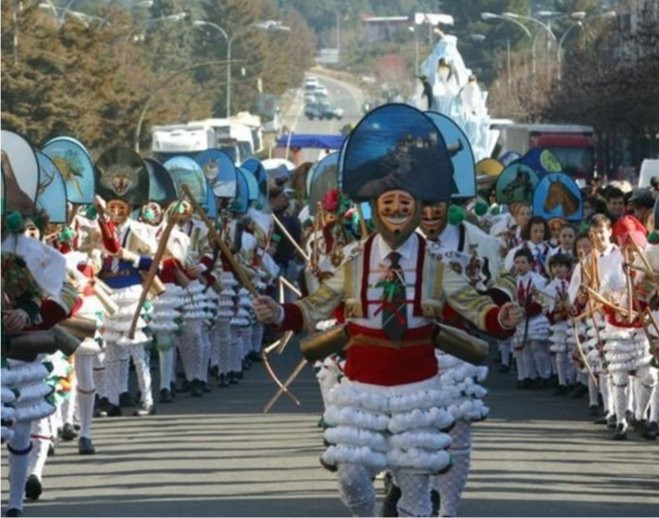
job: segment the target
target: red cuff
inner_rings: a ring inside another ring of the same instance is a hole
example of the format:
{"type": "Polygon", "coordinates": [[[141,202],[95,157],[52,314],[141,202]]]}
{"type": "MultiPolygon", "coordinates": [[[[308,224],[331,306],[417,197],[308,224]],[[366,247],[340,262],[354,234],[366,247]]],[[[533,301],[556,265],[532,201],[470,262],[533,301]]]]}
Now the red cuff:
{"type": "Polygon", "coordinates": [[[118,239],[116,233],[116,229],[112,221],[106,220],[99,218],[98,222],[100,230],[102,235],[103,243],[108,252],[112,254],[116,254],[120,252],[121,248],[121,244],[118,239]]]}
{"type": "Polygon", "coordinates": [[[500,323],[498,318],[500,309],[499,307],[494,307],[487,312],[485,319],[485,327],[487,332],[499,338],[505,339],[511,337],[515,332],[517,328],[507,329],[503,328],[500,323]]]}
{"type": "Polygon", "coordinates": [[[304,321],[301,309],[296,304],[290,303],[285,303],[282,305],[284,312],[284,318],[281,324],[275,327],[279,330],[284,331],[291,330],[297,332],[301,330],[304,326],[304,321]]]}
{"type": "Polygon", "coordinates": [[[533,317],[541,314],[542,312],[542,305],[536,302],[532,302],[529,306],[527,312],[528,317],[533,317]]]}

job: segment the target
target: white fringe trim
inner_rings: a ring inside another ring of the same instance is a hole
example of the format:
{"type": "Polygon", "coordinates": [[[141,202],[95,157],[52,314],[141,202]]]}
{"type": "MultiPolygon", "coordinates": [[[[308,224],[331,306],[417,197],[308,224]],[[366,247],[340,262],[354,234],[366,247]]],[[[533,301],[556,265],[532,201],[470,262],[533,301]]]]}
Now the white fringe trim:
{"type": "Polygon", "coordinates": [[[387,453],[388,449],[387,439],[382,433],[374,432],[350,426],[337,426],[327,428],[324,432],[324,437],[329,443],[336,444],[348,444],[354,446],[365,446],[375,451],[387,453]]]}

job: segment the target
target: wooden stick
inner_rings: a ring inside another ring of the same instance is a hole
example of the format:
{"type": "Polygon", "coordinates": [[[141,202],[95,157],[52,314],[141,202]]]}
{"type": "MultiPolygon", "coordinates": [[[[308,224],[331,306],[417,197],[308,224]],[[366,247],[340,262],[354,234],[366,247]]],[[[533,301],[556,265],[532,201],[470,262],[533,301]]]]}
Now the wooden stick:
{"type": "Polygon", "coordinates": [[[137,324],[143,305],[156,277],[162,259],[166,251],[167,243],[170,235],[176,223],[175,218],[171,218],[168,222],[160,238],[159,244],[149,269],[144,278],[142,291],[134,314],[131,323],[128,335],[130,339],[134,339],[137,324]]]}
{"type": "Polygon", "coordinates": [[[365,219],[363,213],[360,202],[355,205],[359,216],[361,233],[362,233],[361,239],[365,239],[369,234],[365,219]]]}
{"type": "Polygon", "coordinates": [[[645,253],[632,239],[631,243],[634,249],[641,259],[646,269],[645,271],[641,268],[632,264],[629,264],[630,267],[639,270],[644,271],[647,275],[651,276],[654,281],[657,282],[658,274],[654,270],[651,265],[645,253]]]}
{"type": "Polygon", "coordinates": [[[281,276],[277,279],[279,279],[280,284],[287,288],[294,293],[299,297],[302,297],[302,294],[300,290],[292,284],[285,278],[281,276]]]}
{"type": "MultiPolygon", "coordinates": [[[[278,395],[277,400],[281,394],[287,394],[297,406],[300,406],[300,401],[289,391],[287,385],[289,380],[287,380],[286,384],[282,384],[282,383],[276,375],[269,362],[269,358],[265,351],[262,351],[261,356],[265,367],[267,371],[271,378],[279,388],[278,392],[276,394],[278,395]]],[[[264,413],[267,413],[271,407],[267,407],[267,411],[264,407],[264,413]]]]}
{"type": "Polygon", "coordinates": [[[238,277],[241,283],[250,293],[254,297],[259,297],[260,295],[252,283],[249,277],[241,265],[236,259],[229,249],[227,245],[218,235],[212,223],[192,195],[187,185],[183,184],[181,188],[190,201],[194,209],[208,228],[208,231],[211,238],[224,254],[234,272],[238,277]]]}
{"type": "MultiPolygon", "coordinates": [[[[284,393],[288,392],[288,387],[295,379],[307,364],[307,360],[303,358],[291,374],[286,380],[280,388],[271,399],[265,406],[263,412],[268,413],[276,402],[284,393]]],[[[296,401],[296,405],[300,406],[300,402],[296,401]]]]}
{"type": "Polygon", "coordinates": [[[298,252],[302,256],[307,263],[311,260],[308,255],[300,246],[290,234],[278,217],[274,213],[272,214],[274,221],[285,236],[298,252]]]}
{"type": "Polygon", "coordinates": [[[287,331],[284,335],[284,336],[280,341],[277,348],[276,349],[277,354],[281,355],[283,352],[285,348],[290,342],[291,338],[293,337],[294,333],[293,331],[287,331]]]}
{"type": "MultiPolygon", "coordinates": [[[[618,306],[607,300],[605,298],[588,286],[582,285],[589,293],[593,298],[602,304],[622,313],[623,315],[628,316],[628,310],[619,306],[618,306]]],[[[632,312],[634,316],[636,316],[636,312],[632,312]]]]}
{"type": "Polygon", "coordinates": [[[593,372],[583,351],[581,345],[579,338],[578,330],[575,322],[573,322],[573,327],[576,345],[577,350],[583,362],[586,367],[588,372],[596,386],[598,385],[598,381],[593,372]]]}

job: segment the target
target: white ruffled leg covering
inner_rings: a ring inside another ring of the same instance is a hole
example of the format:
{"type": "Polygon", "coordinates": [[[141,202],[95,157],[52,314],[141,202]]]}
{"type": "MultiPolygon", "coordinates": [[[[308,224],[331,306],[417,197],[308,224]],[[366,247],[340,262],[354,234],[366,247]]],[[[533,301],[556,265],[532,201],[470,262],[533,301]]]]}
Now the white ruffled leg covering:
{"type": "Polygon", "coordinates": [[[543,379],[548,379],[551,374],[551,359],[546,342],[538,340],[530,340],[530,346],[533,357],[533,361],[539,377],[543,379]]]}
{"type": "Polygon", "coordinates": [[[225,319],[221,319],[216,322],[215,326],[217,331],[216,335],[219,346],[219,370],[220,374],[226,374],[230,371],[231,343],[231,332],[229,320],[225,319]]]}
{"type": "Polygon", "coordinates": [[[514,350],[513,355],[516,363],[517,381],[522,381],[525,377],[526,373],[523,350],[514,350]]]}
{"type": "Polygon", "coordinates": [[[636,370],[635,379],[635,418],[638,420],[646,419],[648,408],[652,394],[657,384],[657,370],[649,366],[645,366],[636,370]]]}
{"type": "Polygon", "coordinates": [[[49,416],[32,422],[31,427],[31,436],[32,448],[29,454],[28,473],[35,474],[41,481],[43,471],[48,455],[48,450],[54,438],[49,416]]]}
{"type": "MultiPolygon", "coordinates": [[[[598,406],[598,387],[592,377],[588,374],[587,381],[589,400],[589,406],[598,406]]],[[[605,414],[607,411],[605,407],[605,414]]]]}
{"type": "Polygon", "coordinates": [[[602,397],[604,411],[606,415],[611,415],[615,413],[613,402],[613,398],[610,381],[609,374],[604,372],[600,372],[598,376],[599,384],[599,390],[602,397]]]}
{"type": "Polygon", "coordinates": [[[176,350],[173,347],[168,349],[158,351],[159,358],[160,380],[160,390],[165,389],[170,390],[170,387],[173,380],[173,373],[174,369],[173,364],[176,350]]]}
{"type": "MultiPolygon", "coordinates": [[[[64,423],[73,424],[76,411],[76,399],[74,396],[76,392],[77,388],[78,381],[76,375],[73,375],[71,381],[71,388],[70,397],[65,400],[62,404],[62,418],[64,423]]],[[[75,362],[74,364],[74,372],[75,370],[75,362]]]]}
{"type": "Polygon", "coordinates": [[[143,345],[131,345],[126,347],[133,360],[137,377],[138,384],[141,394],[141,400],[144,406],[153,406],[152,383],[149,362],[149,356],[146,352],[143,345]]]}
{"type": "Polygon", "coordinates": [[[651,399],[650,405],[649,420],[652,422],[659,422],[659,384],[655,386],[651,399]]]}
{"type": "Polygon", "coordinates": [[[509,366],[510,362],[510,356],[512,339],[505,340],[498,340],[499,353],[500,351],[501,364],[505,366],[509,366]]]}
{"type": "Polygon", "coordinates": [[[445,517],[457,516],[461,500],[461,495],[467,482],[470,466],[471,440],[471,422],[459,419],[449,433],[452,438],[452,443],[449,451],[451,455],[452,462],[452,466],[447,472],[437,476],[437,483],[440,496],[440,516],[445,517]]]}
{"type": "Polygon", "coordinates": [[[430,516],[432,508],[430,497],[429,475],[414,473],[404,470],[395,470],[394,475],[395,479],[401,491],[401,497],[397,505],[398,517],[425,517],[430,516]]]}
{"type": "Polygon", "coordinates": [[[556,366],[556,372],[558,377],[559,385],[566,386],[568,382],[567,380],[568,376],[567,373],[568,365],[567,352],[557,352],[554,357],[556,366]]]}
{"type": "Polygon", "coordinates": [[[105,351],[94,357],[93,367],[94,385],[99,396],[100,397],[107,397],[107,380],[105,362],[105,351]]]}
{"type": "Polygon", "coordinates": [[[197,378],[204,382],[208,382],[208,369],[211,350],[211,346],[209,330],[204,325],[200,330],[200,339],[199,362],[197,378]]]}
{"type": "Polygon", "coordinates": [[[617,424],[626,424],[626,411],[628,407],[629,389],[628,385],[629,377],[627,371],[616,371],[611,374],[611,389],[613,397],[613,409],[617,419],[617,424]]]}
{"type": "Polygon", "coordinates": [[[522,350],[523,361],[524,365],[524,373],[526,378],[536,379],[538,374],[534,359],[533,352],[532,343],[529,341],[522,350]]]}
{"type": "Polygon", "coordinates": [[[209,359],[209,363],[211,367],[219,367],[220,363],[220,343],[218,337],[218,324],[217,321],[209,331],[210,349],[209,359]]]}
{"type": "Polygon", "coordinates": [[[122,347],[114,343],[108,343],[106,348],[105,365],[106,392],[109,402],[117,407],[119,403],[119,396],[122,387],[121,382],[122,374],[121,372],[124,366],[123,356],[125,352],[122,347]]]}
{"type": "Polygon", "coordinates": [[[201,338],[200,333],[202,323],[198,320],[188,320],[184,321],[183,334],[179,343],[179,349],[180,353],[186,380],[191,381],[195,379],[199,370],[201,338]]]}
{"type": "Polygon", "coordinates": [[[78,415],[81,427],[80,436],[83,437],[91,438],[91,428],[93,413],[95,393],[94,372],[93,368],[95,359],[94,356],[86,355],[80,355],[75,358],[75,367],[76,377],[78,381],[76,395],[78,415]]]}
{"type": "Polygon", "coordinates": [[[129,388],[130,357],[130,352],[126,346],[120,346],[122,356],[121,357],[121,363],[119,373],[119,394],[123,393],[128,392],[129,388]]]}
{"type": "Polygon", "coordinates": [[[349,463],[339,463],[337,471],[340,497],[342,501],[348,508],[353,516],[362,517],[371,517],[376,515],[376,497],[374,487],[371,478],[373,474],[371,470],[361,465],[349,463]]]}
{"type": "Polygon", "coordinates": [[[241,364],[242,358],[241,354],[242,352],[242,340],[241,336],[239,332],[239,327],[235,326],[231,326],[231,339],[230,362],[230,371],[239,372],[243,369],[241,364]]]}
{"type": "Polygon", "coordinates": [[[28,472],[30,458],[28,449],[31,444],[30,438],[31,424],[30,420],[25,422],[16,422],[13,427],[14,435],[7,443],[11,449],[21,453],[14,453],[10,450],[8,455],[9,475],[9,484],[10,488],[7,508],[23,509],[23,499],[28,472]]]}

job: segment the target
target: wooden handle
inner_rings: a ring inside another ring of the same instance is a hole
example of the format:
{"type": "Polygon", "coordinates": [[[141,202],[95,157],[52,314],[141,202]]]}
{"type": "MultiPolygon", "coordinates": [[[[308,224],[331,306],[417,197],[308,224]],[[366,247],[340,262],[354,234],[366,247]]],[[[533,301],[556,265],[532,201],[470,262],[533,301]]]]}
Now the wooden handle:
{"type": "Polygon", "coordinates": [[[192,195],[187,185],[183,184],[181,188],[184,194],[187,196],[193,207],[207,227],[211,238],[224,254],[229,262],[233,270],[238,277],[243,286],[248,290],[253,297],[258,297],[259,293],[255,288],[242,266],[236,259],[224,241],[218,235],[212,223],[192,195]]]}
{"type": "Polygon", "coordinates": [[[308,255],[300,246],[290,234],[282,223],[274,213],[272,214],[274,221],[285,236],[298,252],[302,256],[307,263],[311,260],[308,255]]]}
{"type": "Polygon", "coordinates": [[[170,218],[163,232],[151,265],[147,273],[144,277],[143,288],[134,314],[131,323],[129,331],[129,338],[133,339],[135,335],[136,327],[140,316],[141,310],[148,294],[155,280],[160,263],[164,255],[169,237],[176,223],[175,218],[170,218]]]}

